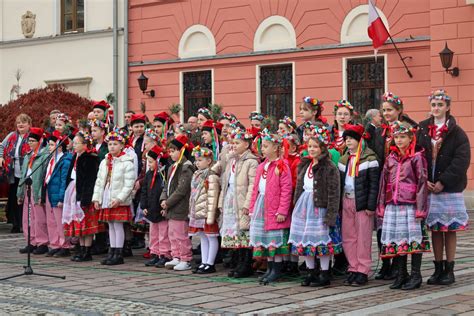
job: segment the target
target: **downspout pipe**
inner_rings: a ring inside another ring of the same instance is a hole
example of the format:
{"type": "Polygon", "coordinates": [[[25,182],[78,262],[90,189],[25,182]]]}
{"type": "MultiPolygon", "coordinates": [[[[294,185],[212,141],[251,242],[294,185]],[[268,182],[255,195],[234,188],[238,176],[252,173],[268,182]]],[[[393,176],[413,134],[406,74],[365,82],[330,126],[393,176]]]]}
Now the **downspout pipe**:
{"type": "MultiPolygon", "coordinates": [[[[128,56],[128,41],[129,37],[128,26],[128,16],[129,2],[128,0],[124,0],[124,32],[123,65],[123,72],[124,70],[123,77],[123,112],[121,116],[121,120],[123,118],[126,111],[128,111],[128,81],[129,77],[128,56]]],[[[124,124],[124,122],[121,123],[124,124]]]]}
{"type": "Polygon", "coordinates": [[[113,105],[114,111],[114,124],[116,125],[120,124],[118,118],[120,117],[120,113],[118,113],[118,107],[117,103],[118,99],[118,0],[113,0],[113,94],[115,101],[113,105]]]}

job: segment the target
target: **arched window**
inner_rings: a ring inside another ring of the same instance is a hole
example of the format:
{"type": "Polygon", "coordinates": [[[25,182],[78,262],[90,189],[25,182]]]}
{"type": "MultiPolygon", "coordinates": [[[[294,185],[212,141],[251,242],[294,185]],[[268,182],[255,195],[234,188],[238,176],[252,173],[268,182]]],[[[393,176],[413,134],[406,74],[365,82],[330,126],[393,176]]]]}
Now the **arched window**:
{"type": "Polygon", "coordinates": [[[262,21],[257,30],[254,39],[254,51],[262,51],[279,49],[296,48],[296,34],[293,26],[289,20],[281,16],[271,16],[262,21]]]}
{"type": "MultiPolygon", "coordinates": [[[[341,43],[347,43],[364,42],[371,41],[367,34],[368,22],[368,5],[360,5],[351,10],[347,15],[343,22],[341,29],[341,43]]],[[[388,19],[387,19],[381,10],[377,8],[377,11],[383,22],[389,31],[388,19]]]]}
{"type": "Polygon", "coordinates": [[[209,56],[216,55],[216,45],[214,37],[210,30],[206,26],[202,25],[193,25],[186,30],[183,34],[180,40],[179,45],[179,49],[178,54],[180,58],[187,58],[194,57],[209,56]]]}

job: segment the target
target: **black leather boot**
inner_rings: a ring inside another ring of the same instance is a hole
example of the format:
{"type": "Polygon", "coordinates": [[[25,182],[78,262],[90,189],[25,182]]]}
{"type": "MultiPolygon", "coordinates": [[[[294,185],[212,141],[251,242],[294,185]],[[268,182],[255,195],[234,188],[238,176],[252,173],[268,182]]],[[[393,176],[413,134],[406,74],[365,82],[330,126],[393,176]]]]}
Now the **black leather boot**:
{"type": "Polygon", "coordinates": [[[269,275],[265,278],[260,281],[261,284],[266,285],[275,282],[280,279],[282,274],[281,272],[283,264],[283,262],[273,262],[273,266],[271,271],[269,275]]]}
{"type": "Polygon", "coordinates": [[[454,271],[454,266],[455,262],[454,261],[450,262],[444,261],[444,271],[442,275],[440,276],[438,285],[439,284],[442,285],[449,285],[454,283],[455,281],[454,271]]]}
{"type": "Polygon", "coordinates": [[[398,256],[397,264],[398,270],[398,274],[394,282],[389,288],[392,289],[400,289],[404,285],[408,278],[407,267],[407,257],[406,255],[404,256],[398,256]]]}
{"type": "Polygon", "coordinates": [[[318,276],[315,269],[307,269],[307,275],[306,275],[301,283],[301,286],[310,286],[311,283],[316,281],[318,276]]]}
{"type": "Polygon", "coordinates": [[[385,279],[385,276],[389,274],[391,269],[390,268],[390,259],[382,259],[382,266],[378,273],[376,274],[374,278],[377,280],[381,280],[385,279]]]}
{"type": "Polygon", "coordinates": [[[243,253],[242,263],[239,268],[235,270],[234,274],[234,278],[243,278],[251,276],[253,274],[252,265],[252,249],[247,248],[243,248],[245,249],[242,249],[243,253]]]}
{"type": "Polygon", "coordinates": [[[123,248],[115,248],[114,256],[105,264],[108,265],[117,265],[122,264],[124,263],[123,256],[123,248]]]}
{"type": "Polygon", "coordinates": [[[386,274],[384,278],[384,280],[395,280],[398,274],[398,268],[400,257],[396,257],[392,259],[388,259],[386,260],[391,260],[391,264],[389,273],[386,274]]]}
{"type": "Polygon", "coordinates": [[[79,251],[75,255],[71,257],[71,261],[73,261],[78,262],[83,255],[84,255],[85,251],[85,246],[80,246],[80,247],[79,251]]]}
{"type": "Polygon", "coordinates": [[[267,261],[267,269],[265,273],[257,279],[260,281],[264,281],[262,280],[266,278],[271,274],[272,267],[273,269],[273,263],[275,262],[271,261],[267,261]]]}
{"type": "Polygon", "coordinates": [[[131,242],[126,240],[124,243],[122,253],[123,253],[123,257],[132,257],[133,255],[131,244],[131,242]]]}
{"type": "Polygon", "coordinates": [[[434,272],[427,281],[427,284],[430,285],[435,285],[439,284],[439,280],[443,272],[443,261],[433,261],[435,268],[434,272]]]}
{"type": "Polygon", "coordinates": [[[411,274],[409,280],[402,286],[402,290],[412,290],[420,287],[422,283],[422,278],[420,269],[421,269],[422,258],[422,254],[420,253],[416,253],[418,254],[412,254],[411,267],[411,274]]]}
{"type": "Polygon", "coordinates": [[[292,261],[288,262],[287,269],[288,267],[286,275],[290,277],[297,277],[300,275],[298,267],[298,262],[290,262],[292,261]]]}
{"type": "Polygon", "coordinates": [[[229,265],[227,266],[231,267],[231,269],[228,273],[228,277],[234,277],[234,273],[238,270],[241,270],[242,268],[244,256],[244,250],[242,247],[241,249],[237,249],[233,250],[232,258],[233,262],[229,262],[229,265]]]}
{"type": "Polygon", "coordinates": [[[326,286],[330,285],[330,277],[329,270],[321,270],[318,276],[315,281],[311,282],[310,285],[312,287],[319,287],[326,286]]]}
{"type": "Polygon", "coordinates": [[[115,248],[110,247],[109,250],[107,257],[103,259],[100,263],[102,264],[100,265],[107,265],[107,264],[113,257],[115,252],[115,248]]]}

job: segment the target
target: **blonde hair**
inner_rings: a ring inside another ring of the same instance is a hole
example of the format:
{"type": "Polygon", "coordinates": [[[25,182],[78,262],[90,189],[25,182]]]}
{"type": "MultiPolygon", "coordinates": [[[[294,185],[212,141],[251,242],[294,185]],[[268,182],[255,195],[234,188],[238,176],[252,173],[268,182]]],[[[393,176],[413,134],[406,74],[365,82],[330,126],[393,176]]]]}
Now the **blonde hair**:
{"type": "Polygon", "coordinates": [[[31,125],[32,124],[32,120],[30,116],[24,113],[22,113],[18,115],[15,120],[16,123],[27,123],[31,125]]]}

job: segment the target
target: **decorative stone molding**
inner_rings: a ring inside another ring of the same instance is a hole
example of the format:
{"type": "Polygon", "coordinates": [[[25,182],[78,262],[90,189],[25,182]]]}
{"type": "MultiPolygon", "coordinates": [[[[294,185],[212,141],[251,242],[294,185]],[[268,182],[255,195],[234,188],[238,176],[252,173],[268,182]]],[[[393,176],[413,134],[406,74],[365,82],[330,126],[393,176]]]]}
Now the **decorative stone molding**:
{"type": "Polygon", "coordinates": [[[62,85],[70,92],[79,94],[80,96],[88,98],[89,96],[89,86],[93,78],[91,77],[81,77],[79,78],[61,79],[45,80],[44,82],[48,85],[56,84],[60,84],[62,85]]]}
{"type": "Polygon", "coordinates": [[[215,39],[211,31],[204,25],[197,24],[188,28],[183,34],[179,42],[179,47],[178,54],[180,58],[187,58],[194,57],[209,56],[216,55],[216,46],[215,39]]]}
{"type": "MultiPolygon", "coordinates": [[[[366,42],[371,41],[367,34],[368,22],[368,5],[359,5],[350,11],[346,16],[343,22],[341,29],[341,43],[347,43],[366,42]]],[[[386,27],[388,31],[389,29],[388,20],[380,9],[376,8],[378,13],[386,27]]]]}
{"type": "Polygon", "coordinates": [[[34,14],[30,11],[27,11],[26,13],[22,15],[21,20],[21,22],[22,32],[26,39],[27,38],[32,38],[35,32],[36,20],[36,14],[34,14]]]}
{"type": "Polygon", "coordinates": [[[254,51],[263,51],[283,49],[289,49],[296,48],[296,34],[293,26],[289,20],[281,16],[270,16],[261,22],[256,31],[254,38],[254,51]]]}

